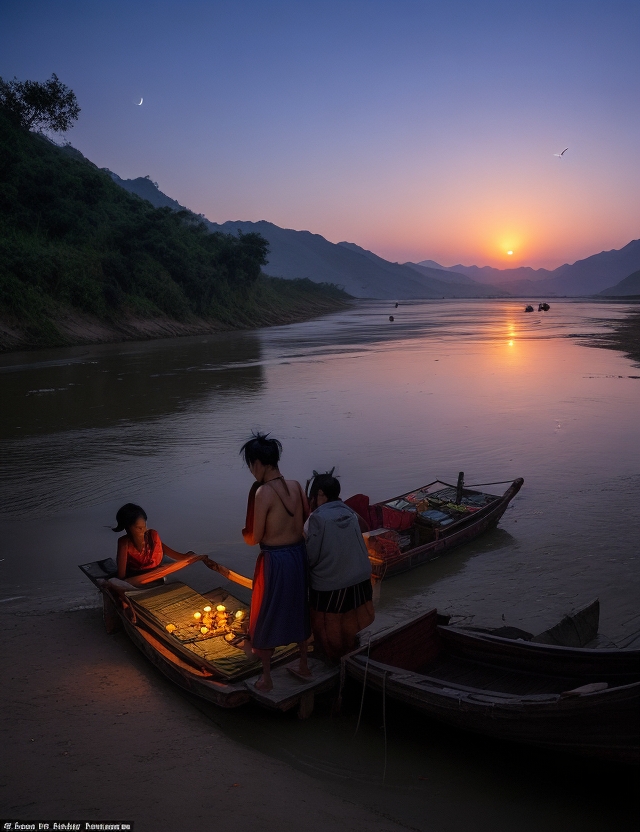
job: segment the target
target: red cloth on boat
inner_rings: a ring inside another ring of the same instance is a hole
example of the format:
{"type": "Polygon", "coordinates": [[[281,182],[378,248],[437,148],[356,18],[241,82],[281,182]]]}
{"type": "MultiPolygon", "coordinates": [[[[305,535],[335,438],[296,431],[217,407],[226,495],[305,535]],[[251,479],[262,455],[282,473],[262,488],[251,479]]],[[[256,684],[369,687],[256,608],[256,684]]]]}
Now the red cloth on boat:
{"type": "Polygon", "coordinates": [[[132,541],[127,537],[127,557],[126,574],[129,576],[138,572],[144,572],[159,566],[163,557],[163,549],[160,537],[156,531],[152,529],[148,529],[145,533],[145,545],[142,552],[138,551],[132,541]]]}
{"type": "Polygon", "coordinates": [[[370,504],[370,498],[363,494],[357,494],[343,501],[368,524],[369,529],[384,528],[400,531],[406,530],[414,524],[416,517],[415,512],[398,510],[385,505],[370,504]]]}
{"type": "Polygon", "coordinates": [[[404,511],[396,509],[384,505],[381,506],[382,512],[382,527],[398,531],[402,531],[408,529],[415,523],[416,515],[414,512],[404,511]]]}

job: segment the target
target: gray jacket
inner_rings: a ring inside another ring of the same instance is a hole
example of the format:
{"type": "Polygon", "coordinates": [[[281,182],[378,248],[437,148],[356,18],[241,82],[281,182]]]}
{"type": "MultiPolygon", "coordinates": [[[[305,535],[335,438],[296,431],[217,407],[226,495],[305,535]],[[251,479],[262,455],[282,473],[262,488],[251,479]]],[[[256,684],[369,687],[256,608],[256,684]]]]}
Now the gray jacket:
{"type": "Polygon", "coordinates": [[[304,528],[310,573],[310,584],[312,589],[320,591],[331,591],[348,587],[360,583],[371,576],[371,566],[356,514],[340,500],[326,503],[318,507],[309,517],[304,528]]]}

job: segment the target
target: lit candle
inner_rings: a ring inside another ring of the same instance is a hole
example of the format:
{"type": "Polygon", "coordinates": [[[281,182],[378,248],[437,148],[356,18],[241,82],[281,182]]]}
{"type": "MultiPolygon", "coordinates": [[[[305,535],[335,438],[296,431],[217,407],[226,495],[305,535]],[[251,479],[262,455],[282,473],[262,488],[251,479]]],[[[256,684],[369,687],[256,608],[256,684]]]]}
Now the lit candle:
{"type": "Polygon", "coordinates": [[[224,637],[226,641],[230,642],[230,641],[234,639],[235,637],[233,633],[227,633],[224,637]]]}
{"type": "Polygon", "coordinates": [[[177,628],[175,624],[174,624],[171,623],[166,625],[166,629],[169,633],[173,633],[177,628]]]}
{"type": "Polygon", "coordinates": [[[226,607],[224,605],[220,604],[218,605],[217,605],[216,609],[218,613],[222,613],[226,611],[226,607]]]}
{"type": "Polygon", "coordinates": [[[200,627],[200,631],[202,634],[206,634],[209,630],[209,628],[205,626],[200,627]]]}
{"type": "Polygon", "coordinates": [[[202,615],[201,612],[197,611],[198,612],[195,612],[193,617],[197,620],[195,621],[199,621],[202,615]]]}
{"type": "Polygon", "coordinates": [[[203,608],[203,609],[205,613],[207,613],[211,612],[212,609],[211,606],[208,605],[203,608]]]}
{"type": "Polygon", "coordinates": [[[242,610],[237,610],[235,614],[235,616],[236,620],[240,621],[241,620],[244,618],[244,611],[242,610]]]}

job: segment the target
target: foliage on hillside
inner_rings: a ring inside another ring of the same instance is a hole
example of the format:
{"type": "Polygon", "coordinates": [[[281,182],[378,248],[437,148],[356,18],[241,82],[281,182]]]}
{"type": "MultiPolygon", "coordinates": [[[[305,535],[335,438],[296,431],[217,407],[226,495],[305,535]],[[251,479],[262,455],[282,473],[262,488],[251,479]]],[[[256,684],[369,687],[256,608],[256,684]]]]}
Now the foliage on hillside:
{"type": "Polygon", "coordinates": [[[281,322],[294,314],[297,306],[308,309],[314,300],[339,302],[338,293],[308,282],[276,281],[261,276],[260,267],[265,263],[269,244],[258,234],[232,235],[209,232],[199,218],[187,211],[175,212],[167,208],[158,209],[116,185],[109,176],[79,155],[21,128],[0,109],[0,315],[30,333],[32,343],[53,344],[65,342],[55,322],[60,310],[69,308],[97,316],[101,321],[116,322],[122,315],[165,316],[184,321],[197,317],[221,322],[225,326],[242,327],[281,322]]]}

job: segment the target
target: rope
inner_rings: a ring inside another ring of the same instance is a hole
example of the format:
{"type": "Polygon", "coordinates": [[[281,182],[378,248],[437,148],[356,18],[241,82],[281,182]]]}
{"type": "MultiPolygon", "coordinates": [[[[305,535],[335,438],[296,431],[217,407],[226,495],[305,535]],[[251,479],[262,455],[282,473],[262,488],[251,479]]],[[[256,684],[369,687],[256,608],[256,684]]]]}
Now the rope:
{"type": "Polygon", "coordinates": [[[365,666],[365,670],[363,680],[363,684],[361,700],[358,718],[356,728],[354,732],[354,738],[357,733],[360,725],[363,708],[364,699],[366,687],[366,681],[369,663],[370,648],[371,640],[371,635],[370,633],[367,651],[367,658],[365,666]]]}
{"type": "Polygon", "coordinates": [[[387,672],[385,671],[383,675],[382,690],[382,709],[383,723],[384,745],[384,764],[382,782],[383,786],[385,786],[387,766],[387,741],[386,718],[386,682],[387,672]]]}

